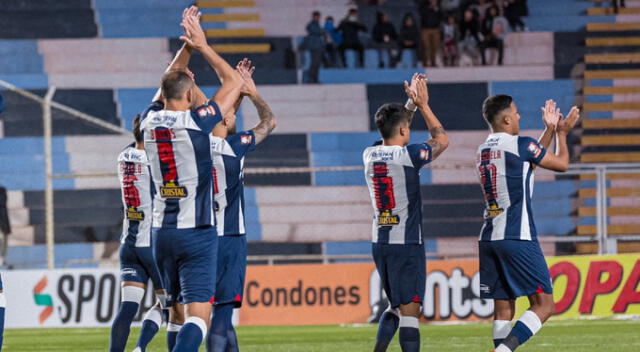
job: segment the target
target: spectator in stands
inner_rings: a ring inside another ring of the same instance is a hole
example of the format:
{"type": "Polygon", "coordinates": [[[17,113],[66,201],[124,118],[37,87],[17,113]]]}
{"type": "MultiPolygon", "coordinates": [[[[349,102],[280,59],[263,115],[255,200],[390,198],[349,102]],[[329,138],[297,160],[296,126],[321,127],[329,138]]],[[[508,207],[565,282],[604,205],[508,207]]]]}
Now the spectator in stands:
{"type": "Polygon", "coordinates": [[[342,36],[335,26],[333,16],[327,16],[325,20],[324,30],[325,36],[325,48],[323,57],[324,65],[327,67],[338,67],[338,48],[342,41],[342,36]]]}
{"type": "Polygon", "coordinates": [[[508,29],[508,21],[504,17],[500,15],[497,7],[493,6],[489,10],[483,23],[482,28],[482,34],[484,35],[484,39],[480,44],[481,56],[483,65],[486,65],[486,49],[490,48],[494,48],[498,50],[498,65],[503,65],[504,43],[504,39],[508,29]]]}
{"type": "Polygon", "coordinates": [[[378,51],[379,63],[379,68],[383,68],[385,66],[383,58],[385,50],[388,54],[390,67],[396,67],[397,46],[398,48],[397,41],[398,37],[394,25],[390,22],[388,14],[381,11],[377,12],[377,20],[372,30],[372,38],[378,51]]]}
{"type": "Polygon", "coordinates": [[[360,22],[357,9],[353,8],[349,10],[349,11],[346,17],[341,22],[337,30],[342,34],[342,43],[339,47],[339,51],[341,59],[346,68],[347,64],[345,52],[349,49],[354,50],[358,53],[358,67],[364,67],[364,46],[361,41],[359,36],[360,32],[366,32],[368,28],[360,22]]]}
{"type": "Polygon", "coordinates": [[[522,14],[526,12],[524,9],[524,2],[521,0],[509,0],[505,3],[504,12],[505,16],[508,21],[512,31],[525,31],[525,25],[521,18],[522,14]]]}
{"type": "Polygon", "coordinates": [[[478,49],[479,45],[482,41],[479,31],[479,24],[473,13],[469,8],[463,13],[463,19],[460,24],[459,56],[461,60],[464,53],[471,61],[476,65],[479,54],[478,49]]]}
{"type": "Polygon", "coordinates": [[[443,12],[447,14],[453,14],[454,16],[458,14],[460,10],[462,4],[461,0],[441,0],[440,3],[443,12]]]}
{"type": "MultiPolygon", "coordinates": [[[[420,57],[418,48],[419,38],[419,32],[416,23],[412,14],[410,13],[406,13],[403,19],[401,27],[399,33],[399,48],[398,55],[396,61],[401,63],[402,59],[403,50],[408,49],[413,49],[416,54],[416,57],[420,57]]],[[[412,65],[415,66],[415,60],[412,65]]]]}
{"type": "Polygon", "coordinates": [[[312,20],[306,25],[307,36],[305,39],[305,46],[311,55],[311,63],[309,71],[308,70],[309,83],[319,83],[318,77],[324,49],[324,31],[320,24],[321,15],[319,11],[314,11],[312,14],[312,20]]]}
{"type": "Polygon", "coordinates": [[[493,4],[493,3],[486,0],[478,0],[477,3],[471,5],[470,7],[473,11],[477,12],[478,19],[481,24],[484,21],[487,11],[493,4]]]}
{"type": "Polygon", "coordinates": [[[625,4],[625,0],[612,0],[611,2],[614,9],[614,13],[618,14],[619,12],[619,7],[623,7],[622,8],[626,7],[625,4]]]}
{"type": "Polygon", "coordinates": [[[421,33],[422,55],[421,55],[424,67],[433,66],[433,67],[437,66],[436,59],[437,52],[440,47],[440,28],[442,16],[437,0],[423,0],[420,4],[419,9],[421,20],[421,33]]]}
{"type": "Polygon", "coordinates": [[[449,15],[446,22],[443,26],[442,30],[443,36],[443,61],[445,66],[455,66],[457,62],[458,56],[458,42],[460,34],[459,29],[454,16],[453,15],[449,15]]]}

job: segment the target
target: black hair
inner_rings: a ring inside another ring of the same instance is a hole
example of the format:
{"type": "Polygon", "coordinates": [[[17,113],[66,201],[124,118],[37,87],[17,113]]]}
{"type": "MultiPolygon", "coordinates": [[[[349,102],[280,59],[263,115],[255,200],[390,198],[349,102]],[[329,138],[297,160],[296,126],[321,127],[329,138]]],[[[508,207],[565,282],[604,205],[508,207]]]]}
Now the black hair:
{"type": "Polygon", "coordinates": [[[313,10],[312,16],[314,17],[318,16],[319,18],[321,15],[320,11],[316,11],[318,10],[314,11],[313,10]]]}
{"type": "Polygon", "coordinates": [[[357,8],[350,8],[348,12],[350,14],[354,14],[358,12],[357,8]]]}
{"type": "Polygon", "coordinates": [[[382,11],[378,11],[376,14],[376,19],[378,23],[382,23],[386,14],[382,11]]]}
{"type": "Polygon", "coordinates": [[[403,26],[406,25],[407,20],[410,19],[412,20],[413,24],[413,26],[416,26],[416,22],[414,17],[412,13],[408,12],[406,13],[405,13],[403,18],[402,21],[403,26]]]}
{"type": "Polygon", "coordinates": [[[325,20],[326,21],[334,21],[334,18],[331,16],[327,16],[325,20]]]}
{"type": "Polygon", "coordinates": [[[383,139],[388,139],[394,137],[399,124],[403,122],[411,123],[411,118],[402,104],[398,103],[388,103],[381,106],[377,111],[375,115],[375,123],[383,139]]]}
{"type": "Polygon", "coordinates": [[[143,136],[142,132],[140,128],[141,120],[141,115],[137,114],[134,119],[133,122],[133,133],[136,143],[142,143],[143,141],[143,136]]]}
{"type": "Polygon", "coordinates": [[[181,99],[185,92],[189,90],[193,85],[194,83],[190,76],[185,72],[176,70],[165,73],[162,78],[161,85],[162,96],[167,100],[177,100],[181,99]]]}
{"type": "Polygon", "coordinates": [[[489,125],[493,125],[501,112],[509,108],[514,99],[508,95],[494,95],[494,96],[487,97],[483,103],[482,110],[483,116],[489,125]]]}

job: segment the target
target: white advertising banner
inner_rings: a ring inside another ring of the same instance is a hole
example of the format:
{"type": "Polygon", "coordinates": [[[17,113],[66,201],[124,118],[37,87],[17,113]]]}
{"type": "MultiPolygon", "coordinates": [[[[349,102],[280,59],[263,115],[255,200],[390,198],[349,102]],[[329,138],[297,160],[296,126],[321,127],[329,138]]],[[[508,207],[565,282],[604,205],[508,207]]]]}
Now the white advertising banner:
{"type": "MultiPolygon", "coordinates": [[[[109,327],[117,312],[120,301],[120,290],[119,271],[115,269],[69,269],[67,270],[19,270],[2,272],[3,287],[7,300],[5,327],[10,328],[64,327],[109,327]]],[[[152,293],[148,290],[135,321],[139,323],[147,310],[154,304],[152,293]]]]}

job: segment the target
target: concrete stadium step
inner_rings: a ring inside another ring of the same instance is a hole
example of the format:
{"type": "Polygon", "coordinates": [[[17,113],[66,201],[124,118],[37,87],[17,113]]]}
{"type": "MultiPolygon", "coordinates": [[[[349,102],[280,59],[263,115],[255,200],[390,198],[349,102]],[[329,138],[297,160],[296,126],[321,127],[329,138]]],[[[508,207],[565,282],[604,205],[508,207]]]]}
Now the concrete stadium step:
{"type": "MultiPolygon", "coordinates": [[[[640,188],[608,188],[607,191],[607,196],[610,198],[635,197],[640,197],[640,188]]],[[[597,190],[594,188],[584,188],[579,190],[578,197],[581,198],[595,198],[597,195],[597,190]]]]}
{"type": "MultiPolygon", "coordinates": [[[[617,174],[607,174],[606,178],[608,179],[606,180],[621,180],[640,179],[640,173],[623,173],[617,174]]],[[[596,180],[596,175],[592,174],[584,174],[579,177],[581,181],[594,180],[596,180]]]]}
{"type": "Polygon", "coordinates": [[[640,78],[640,70],[628,69],[630,70],[588,70],[584,72],[584,78],[587,79],[635,79],[640,78]]]}
{"type": "Polygon", "coordinates": [[[583,129],[593,129],[597,130],[602,129],[636,129],[640,128],[640,118],[630,118],[628,119],[586,119],[582,121],[582,125],[583,129]]]}
{"type": "Polygon", "coordinates": [[[254,37],[265,37],[265,30],[260,28],[245,28],[243,29],[211,29],[205,30],[205,33],[208,38],[217,38],[254,37]]]}
{"type": "Polygon", "coordinates": [[[628,111],[629,110],[640,110],[640,102],[609,102],[605,103],[583,103],[583,111],[605,111],[624,110],[628,111]]]}
{"type": "MultiPolygon", "coordinates": [[[[640,242],[619,242],[617,246],[617,253],[635,253],[640,252],[640,242]]],[[[598,247],[597,243],[576,243],[576,254],[598,254],[598,247]]]]}
{"type": "Polygon", "coordinates": [[[587,23],[587,31],[592,32],[611,32],[634,31],[640,31],[640,22],[616,22],[612,23],[587,23]]]}
{"type": "Polygon", "coordinates": [[[607,46],[640,46],[640,37],[604,37],[600,38],[586,38],[586,45],[590,47],[607,46]]]}
{"type": "Polygon", "coordinates": [[[256,1],[250,0],[210,0],[208,1],[197,1],[196,6],[200,8],[237,8],[256,7],[256,1]]]}
{"type": "Polygon", "coordinates": [[[584,134],[581,138],[581,145],[586,146],[597,146],[604,145],[613,146],[636,145],[640,145],[640,134],[625,134],[621,135],[615,134],[617,135],[590,136],[585,136],[584,134]]]}
{"type": "Polygon", "coordinates": [[[590,64],[619,64],[636,63],[640,63],[640,53],[605,53],[601,54],[585,54],[585,63],[590,64]]]}
{"type": "MultiPolygon", "coordinates": [[[[607,229],[609,235],[635,235],[640,234],[640,225],[609,225],[607,229]]],[[[594,225],[581,225],[577,227],[577,235],[596,235],[597,231],[597,227],[594,225]]]]}
{"type": "Polygon", "coordinates": [[[640,162],[640,152],[612,153],[582,153],[580,157],[581,162],[588,163],[602,163],[625,162],[640,162]]]}
{"type": "Polygon", "coordinates": [[[591,16],[612,15],[636,15],[640,14],[640,8],[631,7],[625,8],[619,8],[617,14],[612,7],[592,7],[587,10],[587,15],[591,16]]]}
{"type": "Polygon", "coordinates": [[[588,86],[583,88],[583,95],[609,95],[636,94],[640,94],[640,86],[612,86],[608,87],[592,86],[588,86]]]}
{"type": "Polygon", "coordinates": [[[268,43],[258,43],[254,44],[222,44],[210,45],[217,53],[223,54],[258,53],[269,53],[273,47],[268,43]]]}
{"type": "MultiPolygon", "coordinates": [[[[626,206],[608,206],[607,209],[607,216],[635,216],[640,215],[640,207],[626,206]]],[[[596,207],[578,207],[578,216],[583,217],[595,217],[597,212],[596,207]]]]}
{"type": "Polygon", "coordinates": [[[220,14],[203,14],[201,20],[203,22],[255,22],[260,21],[260,14],[256,13],[224,13],[220,14]]]}

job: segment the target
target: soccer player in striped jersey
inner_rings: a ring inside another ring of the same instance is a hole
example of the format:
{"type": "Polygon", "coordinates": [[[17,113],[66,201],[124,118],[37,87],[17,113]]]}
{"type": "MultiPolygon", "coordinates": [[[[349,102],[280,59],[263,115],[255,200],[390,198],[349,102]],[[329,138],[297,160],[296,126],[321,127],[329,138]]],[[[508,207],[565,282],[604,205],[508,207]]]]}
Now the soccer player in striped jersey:
{"type": "Polygon", "coordinates": [[[168,297],[186,305],[184,311],[186,319],[176,338],[174,352],[197,351],[207,333],[212,303],[215,293],[216,263],[218,239],[213,211],[212,166],[209,136],[214,127],[233,107],[239,96],[243,81],[239,74],[207,44],[206,37],[199,22],[200,13],[195,12],[185,14],[182,24],[185,33],[181,38],[189,48],[200,52],[218,75],[223,84],[213,98],[208,101],[201,99],[201,95],[191,76],[184,71],[171,71],[164,74],[161,83],[161,102],[155,101],[147,111],[141,125],[144,135],[144,142],[151,169],[151,173],[155,189],[152,240],[155,256],[168,297]]]}
{"type": "Polygon", "coordinates": [[[478,176],[486,200],[485,221],[479,238],[480,282],[481,298],[494,300],[493,341],[497,352],[511,352],[524,343],[541,329],[542,325],[554,312],[551,278],[537,238],[531,203],[534,179],[533,172],[536,166],[559,172],[566,171],[569,165],[569,155],[566,137],[579,118],[579,111],[575,106],[564,121],[553,100],[547,102],[542,110],[546,129],[539,141],[529,137],[519,136],[519,124],[520,116],[512,97],[505,95],[497,95],[486,98],[481,111],[491,130],[491,135],[478,147],[476,164],[478,176]],[[515,314],[515,300],[522,296],[528,296],[530,307],[511,328],[511,322],[515,314]],[[546,149],[555,135],[556,143],[556,153],[549,153],[546,149]]]}
{"type": "Polygon", "coordinates": [[[245,83],[242,94],[250,99],[256,108],[259,116],[259,122],[253,129],[236,133],[236,115],[230,112],[214,129],[211,139],[211,149],[214,167],[214,184],[215,200],[214,204],[217,220],[217,227],[219,238],[215,307],[207,342],[207,351],[212,352],[238,351],[237,339],[232,322],[233,308],[241,308],[246,268],[247,243],[245,234],[244,189],[244,158],[247,153],[254,150],[276,127],[276,119],[271,109],[258,93],[254,82],[251,76],[254,70],[250,61],[245,59],[236,66],[245,83]]]}
{"type": "Polygon", "coordinates": [[[381,316],[374,352],[385,351],[399,327],[399,341],[403,352],[412,352],[420,350],[419,315],[425,292],[426,276],[426,265],[425,250],[422,235],[422,206],[419,174],[422,167],[436,159],[448,147],[448,138],[440,122],[428,105],[429,98],[425,75],[414,74],[410,86],[405,80],[405,89],[409,98],[406,106],[396,103],[385,104],[379,108],[375,115],[375,122],[383,140],[366,149],[363,154],[366,180],[374,210],[374,217],[372,227],[373,242],[372,247],[373,257],[385,292],[391,305],[381,316]],[[423,143],[409,145],[412,116],[416,108],[420,110],[431,135],[431,139],[423,143]]]}
{"type": "MultiPolygon", "coordinates": [[[[165,301],[165,294],[158,270],[152,253],[151,242],[152,206],[153,191],[149,167],[140,129],[140,114],[134,121],[133,133],[135,142],[124,149],[118,156],[118,171],[124,208],[124,217],[120,251],[120,261],[122,288],[121,298],[122,302],[111,329],[110,352],[120,352],[124,351],[130,330],[130,326],[137,312],[144,295],[147,283],[151,278],[159,303],[149,311],[145,317],[142,340],[146,339],[151,340],[161,325],[163,314],[161,310],[165,301]]],[[[144,351],[144,347],[139,350],[144,351]]]]}

